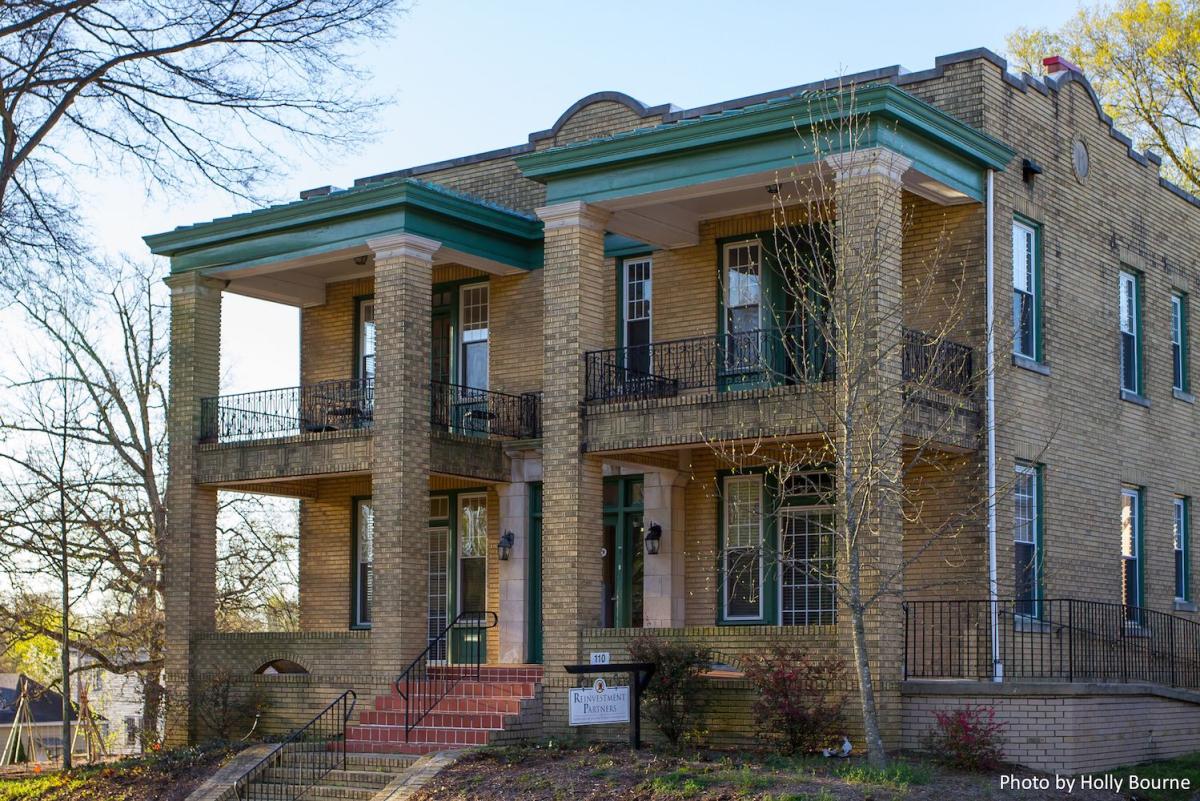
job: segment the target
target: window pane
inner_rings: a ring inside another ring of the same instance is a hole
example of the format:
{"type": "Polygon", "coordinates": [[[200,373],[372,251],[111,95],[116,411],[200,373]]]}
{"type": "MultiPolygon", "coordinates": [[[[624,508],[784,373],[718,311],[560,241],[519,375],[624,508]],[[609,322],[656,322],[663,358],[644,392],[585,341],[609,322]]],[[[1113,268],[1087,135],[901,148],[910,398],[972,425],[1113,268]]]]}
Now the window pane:
{"type": "Polygon", "coordinates": [[[1034,341],[1034,321],[1033,317],[1035,308],[1033,295],[1015,289],[1013,299],[1014,352],[1032,358],[1036,357],[1034,341]]]}
{"type": "Polygon", "coordinates": [[[486,560],[482,558],[472,558],[462,560],[461,569],[460,608],[462,612],[481,612],[486,611],[486,560]]]}
{"type": "Polygon", "coordinates": [[[459,527],[460,551],[460,557],[464,558],[486,556],[487,546],[487,510],[485,497],[474,497],[462,499],[462,510],[459,527]]]}
{"type": "Polygon", "coordinates": [[[358,507],[358,520],[356,566],[356,624],[370,624],[373,595],[373,511],[370,501],[360,501],[358,507]]]}
{"type": "Polygon", "coordinates": [[[1172,298],[1171,317],[1173,387],[1182,391],[1186,389],[1184,356],[1186,333],[1184,329],[1184,297],[1175,294],[1172,298]]]}
{"type": "Polygon", "coordinates": [[[1181,599],[1188,599],[1187,584],[1187,501],[1182,498],[1175,498],[1174,503],[1173,537],[1175,590],[1175,597],[1181,599]]]}
{"type": "Polygon", "coordinates": [[[1121,337],[1121,388],[1131,392],[1138,392],[1137,371],[1137,345],[1136,338],[1131,334],[1122,332],[1121,337]]]}
{"type": "Polygon", "coordinates": [[[834,518],[830,511],[813,511],[786,510],[780,517],[779,526],[781,565],[781,624],[786,625],[826,625],[835,623],[836,597],[836,583],[834,552],[834,518]]]}
{"type": "Polygon", "coordinates": [[[370,379],[375,377],[376,327],[374,317],[374,300],[366,300],[361,303],[360,310],[360,339],[359,343],[360,353],[360,377],[364,379],[370,379]]]}
{"type": "Polygon", "coordinates": [[[428,643],[435,646],[429,658],[436,661],[444,661],[446,657],[446,640],[438,638],[449,623],[448,595],[449,581],[449,538],[447,528],[430,528],[428,535],[429,541],[428,564],[428,643]]]}
{"type": "Polygon", "coordinates": [[[724,581],[725,613],[727,618],[758,618],[762,616],[762,495],[761,479],[757,476],[729,477],[724,481],[725,522],[724,563],[724,581]]]}
{"type": "Polygon", "coordinates": [[[468,387],[479,389],[488,389],[489,372],[488,341],[465,343],[464,351],[463,384],[468,387]]]}
{"type": "Polygon", "coordinates": [[[761,593],[760,580],[760,567],[761,555],[759,549],[735,548],[726,550],[725,563],[726,591],[726,618],[758,618],[760,614],[760,597],[761,593]]]}
{"type": "MultiPolygon", "coordinates": [[[[1140,495],[1137,490],[1126,490],[1122,492],[1121,531],[1122,575],[1121,573],[1123,603],[1131,607],[1140,606],[1141,597],[1139,568],[1138,563],[1139,541],[1141,534],[1139,517],[1140,495]]],[[[1127,612],[1127,618],[1136,621],[1139,617],[1133,610],[1127,612]]]]}

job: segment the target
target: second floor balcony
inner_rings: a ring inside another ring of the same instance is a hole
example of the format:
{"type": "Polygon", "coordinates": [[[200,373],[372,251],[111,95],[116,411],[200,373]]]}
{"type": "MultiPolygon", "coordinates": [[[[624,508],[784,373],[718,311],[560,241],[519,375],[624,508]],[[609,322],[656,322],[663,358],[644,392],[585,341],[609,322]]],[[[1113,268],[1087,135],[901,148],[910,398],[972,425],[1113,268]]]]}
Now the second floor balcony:
{"type": "MultiPolygon", "coordinates": [[[[375,381],[371,379],[325,381],[306,385],[205,398],[201,402],[201,421],[199,440],[202,444],[243,443],[328,433],[365,431],[372,428],[375,420],[375,381]]],[[[540,437],[540,397],[535,393],[515,395],[443,382],[430,382],[430,422],[432,429],[460,435],[502,439],[527,439],[540,437]]]]}

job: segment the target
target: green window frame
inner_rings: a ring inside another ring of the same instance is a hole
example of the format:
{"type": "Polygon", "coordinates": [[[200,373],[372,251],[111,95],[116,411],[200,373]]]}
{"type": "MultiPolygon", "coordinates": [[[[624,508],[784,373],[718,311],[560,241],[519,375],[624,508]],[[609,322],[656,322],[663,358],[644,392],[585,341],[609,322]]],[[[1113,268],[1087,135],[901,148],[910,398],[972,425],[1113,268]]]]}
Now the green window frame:
{"type": "Polygon", "coordinates": [[[819,465],[786,477],[781,488],[778,475],[766,468],[721,471],[717,474],[721,489],[717,497],[718,541],[717,623],[724,625],[832,625],[836,623],[836,538],[833,505],[833,474],[825,465],[819,465]],[[757,605],[753,613],[732,613],[730,599],[734,594],[757,605]],[[753,490],[739,501],[729,487],[753,490]],[[737,570],[741,585],[731,592],[732,567],[737,570]],[[735,525],[744,530],[736,539],[729,534],[735,525]],[[738,508],[737,504],[753,504],[752,509],[738,508]]]}
{"type": "MultiPolygon", "coordinates": [[[[1144,543],[1145,539],[1144,516],[1144,488],[1136,486],[1123,486],[1121,493],[1122,499],[1120,523],[1120,540],[1122,561],[1121,582],[1122,591],[1121,596],[1123,604],[1131,608],[1144,606],[1144,543]]],[[[1127,610],[1127,621],[1140,623],[1140,614],[1127,610]]]]}
{"type": "Polygon", "coordinates": [[[1143,378],[1144,364],[1142,326],[1142,277],[1140,273],[1123,268],[1119,273],[1118,310],[1120,346],[1120,384],[1122,392],[1141,398],[1144,385],[1143,378]]]}
{"type": "Polygon", "coordinates": [[[1039,620],[1042,614],[1042,601],[1044,597],[1044,494],[1043,485],[1044,465],[1021,462],[1016,462],[1015,469],[1013,537],[1014,549],[1014,597],[1016,601],[1016,614],[1039,620]]]}
{"type": "Polygon", "coordinates": [[[543,482],[529,482],[528,489],[528,555],[526,593],[527,649],[527,661],[531,664],[541,664],[543,660],[544,627],[543,622],[542,548],[543,532],[543,482]]]}
{"type": "Polygon", "coordinates": [[[1176,496],[1173,500],[1173,536],[1175,600],[1183,602],[1191,602],[1190,581],[1190,498],[1185,496],[1176,496]]]}
{"type": "Polygon", "coordinates": [[[351,500],[351,526],[349,624],[351,629],[360,630],[371,629],[371,606],[373,598],[373,548],[374,542],[372,496],[353,496],[351,500]],[[367,534],[367,542],[362,541],[364,529],[367,534]]]}
{"type": "Polygon", "coordinates": [[[1020,215],[1014,215],[1012,227],[1013,327],[1013,352],[1016,357],[1026,359],[1039,364],[1044,363],[1044,341],[1043,264],[1042,227],[1040,223],[1020,215]]]}
{"type": "Polygon", "coordinates": [[[1175,392],[1190,393],[1189,336],[1189,306],[1187,292],[1173,292],[1171,299],[1171,339],[1172,361],[1172,385],[1175,392]]]}

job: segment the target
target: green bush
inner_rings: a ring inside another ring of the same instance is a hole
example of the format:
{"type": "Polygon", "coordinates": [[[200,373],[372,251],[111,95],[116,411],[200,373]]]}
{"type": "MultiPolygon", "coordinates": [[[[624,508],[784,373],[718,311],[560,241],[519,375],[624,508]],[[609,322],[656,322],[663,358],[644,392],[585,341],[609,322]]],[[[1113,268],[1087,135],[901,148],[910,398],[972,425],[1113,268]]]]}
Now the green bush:
{"type": "Polygon", "coordinates": [[[790,754],[805,753],[830,744],[840,732],[843,708],[848,698],[846,665],[840,658],[833,656],[814,657],[797,647],[776,643],[764,653],[749,658],[744,666],[745,676],[757,690],[758,696],[753,705],[754,716],[762,734],[776,741],[784,752],[790,754]]]}
{"type": "Polygon", "coordinates": [[[711,655],[708,650],[697,646],[665,640],[651,635],[642,634],[628,645],[633,661],[653,663],[656,668],[643,697],[645,713],[673,746],[696,731],[703,686],[702,675],[711,665],[711,655]]]}

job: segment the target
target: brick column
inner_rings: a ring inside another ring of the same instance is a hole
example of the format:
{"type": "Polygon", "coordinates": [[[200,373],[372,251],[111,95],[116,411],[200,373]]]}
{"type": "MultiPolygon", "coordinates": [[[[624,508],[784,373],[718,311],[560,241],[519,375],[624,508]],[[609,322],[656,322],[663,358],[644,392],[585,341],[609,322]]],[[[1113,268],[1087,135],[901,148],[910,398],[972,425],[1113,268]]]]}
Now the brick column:
{"type": "MultiPolygon", "coordinates": [[[[836,187],[839,291],[834,304],[850,311],[834,312],[853,327],[838,359],[838,410],[853,413],[859,422],[848,431],[853,476],[872,487],[869,529],[875,536],[861,540],[863,596],[874,594],[884,577],[893,577],[902,568],[903,513],[901,491],[903,477],[902,322],[902,259],[903,217],[900,179],[911,161],[890,151],[877,148],[834,156],[828,160],[835,173],[836,187]],[[853,388],[860,399],[848,402],[846,392],[853,388]]],[[[865,631],[881,732],[887,748],[899,745],[903,650],[902,585],[898,579],[891,584],[891,592],[875,603],[866,616],[865,631]]],[[[838,622],[848,654],[852,652],[852,628],[850,611],[844,603],[838,622]]]]}
{"type": "Polygon", "coordinates": [[[432,257],[440,243],[412,235],[396,235],[368,241],[375,255],[376,364],[372,480],[372,499],[374,518],[373,590],[371,647],[373,668],[378,675],[397,675],[427,647],[428,551],[428,482],[430,458],[430,357],[432,257]]]}
{"type": "Polygon", "coordinates": [[[192,665],[190,645],[192,636],[215,629],[217,490],[196,486],[195,457],[200,428],[201,398],[219,394],[221,306],[222,283],[189,271],[166,279],[171,292],[171,324],[168,425],[167,527],[163,541],[163,566],[167,699],[166,741],[173,746],[187,743],[192,733],[190,672],[192,665]]]}
{"type": "Polygon", "coordinates": [[[544,279],[543,522],[543,595],[544,655],[546,681],[545,719],[548,732],[566,729],[566,698],[562,688],[572,683],[560,666],[581,660],[579,628],[597,626],[601,614],[602,474],[600,461],[584,457],[580,407],[584,390],[584,352],[604,347],[604,282],[603,236],[607,214],[578,201],[537,209],[538,216],[545,222],[544,279]]]}

